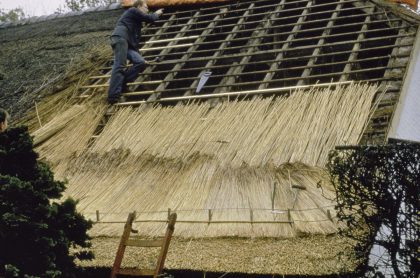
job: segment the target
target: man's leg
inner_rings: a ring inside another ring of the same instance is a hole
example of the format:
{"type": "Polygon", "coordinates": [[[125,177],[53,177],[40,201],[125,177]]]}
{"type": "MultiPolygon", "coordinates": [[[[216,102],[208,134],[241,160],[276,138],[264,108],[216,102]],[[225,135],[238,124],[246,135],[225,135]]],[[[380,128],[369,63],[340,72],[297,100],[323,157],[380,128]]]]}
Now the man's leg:
{"type": "Polygon", "coordinates": [[[133,82],[137,79],[139,72],[143,70],[145,67],[145,62],[144,58],[140,55],[140,53],[134,50],[130,49],[128,49],[127,56],[128,60],[130,60],[133,64],[131,68],[126,72],[125,77],[125,84],[128,83],[133,82]]]}
{"type": "Polygon", "coordinates": [[[112,36],[111,38],[114,55],[114,63],[112,68],[112,72],[110,82],[108,94],[108,103],[112,104],[117,102],[122,92],[122,89],[125,77],[126,64],[127,56],[128,44],[125,39],[118,36],[112,36]]]}

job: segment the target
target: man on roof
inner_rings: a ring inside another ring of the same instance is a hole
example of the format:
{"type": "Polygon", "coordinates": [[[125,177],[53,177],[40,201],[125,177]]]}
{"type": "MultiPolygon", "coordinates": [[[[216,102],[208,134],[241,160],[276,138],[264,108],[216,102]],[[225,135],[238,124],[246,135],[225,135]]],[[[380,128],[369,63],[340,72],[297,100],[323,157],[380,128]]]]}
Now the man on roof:
{"type": "Polygon", "coordinates": [[[138,47],[140,34],[143,22],[152,23],[156,21],[163,13],[163,9],[160,9],[153,13],[149,13],[147,2],[147,0],[136,0],[131,8],[125,11],[119,19],[111,36],[111,45],[113,49],[114,57],[114,61],[108,94],[108,103],[113,104],[117,103],[123,92],[127,90],[127,83],[134,81],[146,63],[144,59],[139,52],[138,47]],[[126,71],[126,64],[127,58],[133,65],[126,71]]]}

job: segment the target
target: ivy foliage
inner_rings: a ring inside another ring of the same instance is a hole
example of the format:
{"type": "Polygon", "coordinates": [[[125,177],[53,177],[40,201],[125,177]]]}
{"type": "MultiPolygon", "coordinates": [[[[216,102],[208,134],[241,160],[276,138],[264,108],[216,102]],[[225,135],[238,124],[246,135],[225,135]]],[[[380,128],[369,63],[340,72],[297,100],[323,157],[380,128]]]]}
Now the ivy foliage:
{"type": "Polygon", "coordinates": [[[77,277],[79,272],[74,261],[76,258],[85,259],[92,259],[92,254],[86,251],[70,252],[71,247],[78,247],[85,248],[90,246],[90,239],[87,234],[92,225],[90,221],[85,220],[83,216],[76,211],[76,201],[70,198],[58,203],[66,186],[63,182],[54,180],[53,174],[47,165],[37,160],[38,156],[33,150],[32,140],[26,127],[19,127],[0,133],[0,271],[0,276],[9,277],[77,277]]]}
{"type": "MultiPolygon", "coordinates": [[[[388,266],[393,272],[394,277],[410,277],[417,278],[420,273],[420,267],[418,257],[418,250],[420,250],[420,224],[419,220],[420,206],[420,144],[399,143],[387,145],[351,147],[334,150],[330,153],[329,162],[327,167],[331,175],[333,184],[337,193],[337,210],[339,219],[347,224],[347,228],[341,231],[346,235],[357,240],[356,256],[362,259],[368,257],[366,249],[366,240],[371,240],[371,246],[379,246],[387,251],[386,262],[382,262],[382,266],[388,266]],[[362,227],[368,233],[356,233],[362,227]]],[[[366,264],[361,271],[372,274],[376,277],[383,275],[377,265],[370,266],[366,264]]]]}

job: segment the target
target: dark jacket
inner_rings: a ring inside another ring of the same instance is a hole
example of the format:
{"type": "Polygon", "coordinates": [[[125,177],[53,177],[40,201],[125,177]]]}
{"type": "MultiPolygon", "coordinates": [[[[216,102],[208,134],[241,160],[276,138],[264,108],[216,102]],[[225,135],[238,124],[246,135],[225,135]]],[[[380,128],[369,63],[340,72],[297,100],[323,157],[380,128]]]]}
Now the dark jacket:
{"type": "Polygon", "coordinates": [[[144,22],[151,23],[155,21],[159,18],[158,14],[154,13],[148,14],[142,13],[139,9],[132,7],[125,11],[121,17],[120,17],[112,34],[112,36],[119,36],[125,38],[128,42],[129,48],[137,50],[142,24],[144,22]]]}

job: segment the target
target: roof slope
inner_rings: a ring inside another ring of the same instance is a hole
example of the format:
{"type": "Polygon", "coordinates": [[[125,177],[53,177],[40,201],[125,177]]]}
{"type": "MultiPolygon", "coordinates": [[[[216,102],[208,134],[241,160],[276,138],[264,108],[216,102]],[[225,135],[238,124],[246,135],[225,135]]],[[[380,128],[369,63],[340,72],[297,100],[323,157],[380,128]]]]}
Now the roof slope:
{"type": "MultiPolygon", "coordinates": [[[[203,98],[220,93],[244,91],[249,93],[264,92],[290,86],[310,85],[320,83],[355,81],[368,81],[380,84],[383,91],[387,91],[365,135],[364,141],[384,141],[389,125],[389,119],[398,97],[418,26],[417,22],[409,22],[394,16],[371,2],[361,2],[354,0],[332,0],[317,2],[299,0],[293,1],[280,1],[261,0],[257,1],[243,1],[230,4],[223,3],[201,8],[188,8],[169,10],[156,26],[152,26],[145,31],[143,36],[144,42],[140,47],[146,59],[159,58],[163,61],[146,69],[137,81],[145,85],[139,87],[135,84],[130,88],[138,94],[132,93],[128,96],[131,101],[156,101],[171,104],[188,99],[203,98]],[[203,96],[195,96],[200,78],[206,72],[211,72],[211,77],[200,92],[203,96]]],[[[91,82],[95,84],[102,84],[100,78],[107,78],[106,74],[91,82]]]]}
{"type": "MultiPolygon", "coordinates": [[[[236,239],[232,238],[222,239],[196,239],[184,240],[176,239],[172,240],[165,263],[165,268],[172,269],[193,270],[207,272],[207,276],[218,277],[224,274],[232,277],[248,277],[242,273],[257,274],[252,277],[271,277],[276,273],[283,277],[328,277],[356,277],[351,274],[359,263],[351,259],[352,245],[348,239],[335,236],[310,236],[292,240],[279,240],[271,238],[246,238],[236,239]],[[219,272],[217,276],[211,272],[219,272]]],[[[107,267],[113,264],[115,252],[118,246],[118,239],[100,237],[93,240],[94,249],[99,251],[93,263],[84,264],[88,266],[107,267]]],[[[153,263],[149,258],[153,258],[157,255],[144,248],[133,249],[125,253],[123,262],[126,267],[136,267],[140,266],[152,267],[153,263]]],[[[199,273],[193,277],[203,276],[199,273]]]]}
{"type": "MultiPolygon", "coordinates": [[[[93,235],[118,235],[128,211],[137,210],[142,235],[152,237],[157,235],[164,225],[169,209],[178,213],[176,235],[180,241],[202,239],[212,243],[215,253],[221,241],[232,245],[241,243],[240,237],[272,237],[288,246],[287,252],[292,253],[297,245],[286,244],[288,240],[304,243],[307,235],[320,239],[317,251],[325,255],[322,238],[327,235],[332,254],[338,254],[343,247],[335,234],[340,224],[335,220],[333,190],[323,169],[329,150],[335,146],[384,139],[394,104],[398,98],[418,24],[396,17],[368,1],[343,0],[306,1],[243,0],[231,2],[168,8],[156,25],[145,27],[140,50],[147,59],[158,57],[162,60],[149,66],[130,87],[129,103],[119,103],[120,109],[110,116],[105,115],[105,94],[112,60],[109,46],[94,59],[84,60],[83,68],[92,67],[90,73],[77,66],[67,76],[67,83],[55,94],[37,107],[37,113],[30,115],[32,128],[40,123],[44,126],[34,133],[39,153],[52,164],[57,177],[69,179],[67,194],[80,199],[79,210],[96,221],[93,235]],[[196,89],[204,71],[212,73],[200,92],[196,89]]],[[[319,269],[310,255],[300,262],[306,266],[306,274],[317,275],[351,271],[347,266],[357,267],[348,256],[349,264],[340,264],[338,257],[324,259],[335,267],[319,269]]],[[[232,265],[223,268],[205,263],[230,259],[225,257],[215,260],[211,253],[203,254],[202,261],[190,268],[220,271],[253,272],[252,264],[232,265]]],[[[299,274],[300,265],[292,265],[293,257],[287,263],[274,268],[275,260],[266,260],[267,268],[276,273],[299,274]]],[[[29,29],[17,26],[15,35],[6,31],[10,44],[29,29]]],[[[265,258],[266,249],[252,249],[255,256],[265,258]]],[[[101,28],[94,22],[95,29],[92,33],[100,41],[101,28]]],[[[85,27],[85,15],[78,17],[80,29],[85,27]]],[[[181,262],[177,267],[186,268],[181,262]]]]}
{"type": "Polygon", "coordinates": [[[98,49],[108,48],[109,35],[122,10],[118,9],[87,13],[77,16],[55,17],[50,20],[4,28],[0,28],[0,106],[7,109],[12,114],[12,120],[21,118],[28,110],[34,109],[34,101],[39,102],[44,96],[56,93],[65,88],[69,81],[64,79],[68,74],[68,69],[73,65],[85,67],[78,62],[83,61],[84,65],[88,56],[93,64],[98,57],[98,49]]]}
{"type": "MultiPolygon", "coordinates": [[[[95,221],[91,235],[115,236],[120,234],[128,212],[136,209],[138,216],[136,223],[142,236],[157,237],[164,229],[169,209],[179,214],[174,236],[180,240],[194,240],[201,251],[204,247],[208,252],[201,254],[202,260],[190,262],[190,253],[178,256],[172,267],[214,271],[267,272],[295,274],[304,268],[307,274],[316,275],[353,271],[357,264],[351,256],[344,258],[329,255],[343,252],[342,242],[351,243],[334,235],[340,225],[335,219],[334,202],[334,191],[325,172],[317,166],[325,163],[328,150],[337,144],[355,144],[360,138],[369,114],[369,108],[377,87],[353,85],[353,89],[345,88],[314,90],[310,92],[295,92],[290,97],[273,100],[271,98],[221,103],[213,107],[208,103],[148,108],[144,104],[137,109],[121,108],[111,118],[101,134],[92,142],[91,137],[105,110],[101,96],[94,96],[80,105],[73,106],[35,133],[36,142],[43,134],[55,131],[53,137],[39,146],[38,151],[52,164],[57,177],[69,179],[67,194],[80,200],[78,207],[83,214],[95,221]],[[312,251],[332,267],[319,268],[311,263],[312,257],[302,256],[298,265],[291,256],[280,265],[266,257],[267,253],[264,248],[256,249],[250,244],[243,246],[244,261],[251,255],[264,258],[264,263],[257,266],[242,263],[239,259],[233,263],[230,258],[218,253],[221,247],[226,248],[231,245],[241,246],[242,237],[251,237],[257,240],[268,237],[277,239],[275,246],[283,246],[288,252],[307,241],[307,236],[312,236],[311,241],[320,240],[312,251]],[[324,257],[326,245],[321,243],[325,240],[329,241],[328,257],[324,257]],[[216,264],[220,260],[230,260],[230,265],[216,264]],[[304,161],[311,166],[298,163],[304,161]]],[[[99,253],[94,265],[102,265],[105,254],[99,253]]],[[[185,245],[172,246],[175,253],[181,254],[185,245]]]]}

